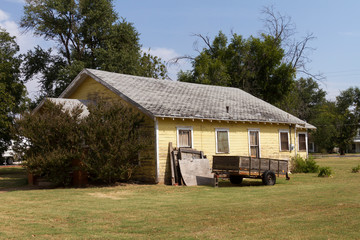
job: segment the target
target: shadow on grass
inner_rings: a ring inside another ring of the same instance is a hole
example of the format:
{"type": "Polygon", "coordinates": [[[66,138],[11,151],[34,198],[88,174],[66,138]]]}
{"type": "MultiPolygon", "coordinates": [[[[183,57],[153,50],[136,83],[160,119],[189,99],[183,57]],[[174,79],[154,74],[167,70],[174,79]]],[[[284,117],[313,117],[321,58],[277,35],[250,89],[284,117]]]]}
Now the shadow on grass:
{"type": "Polygon", "coordinates": [[[260,186],[264,186],[261,180],[245,180],[240,184],[233,184],[229,181],[222,180],[220,181],[219,182],[219,187],[245,187],[260,186]]]}
{"type": "Polygon", "coordinates": [[[8,191],[15,190],[21,188],[27,187],[27,181],[26,170],[20,166],[10,166],[8,167],[1,167],[0,170],[0,191],[8,191]]]}

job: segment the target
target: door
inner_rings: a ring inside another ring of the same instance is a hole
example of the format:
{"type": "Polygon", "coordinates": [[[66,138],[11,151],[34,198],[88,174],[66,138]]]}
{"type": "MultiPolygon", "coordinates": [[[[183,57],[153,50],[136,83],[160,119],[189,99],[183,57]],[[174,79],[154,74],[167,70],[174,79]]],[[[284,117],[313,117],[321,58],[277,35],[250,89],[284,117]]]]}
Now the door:
{"type": "Polygon", "coordinates": [[[249,132],[250,156],[254,158],[258,158],[260,157],[259,144],[259,131],[255,130],[250,130],[249,132]]]}

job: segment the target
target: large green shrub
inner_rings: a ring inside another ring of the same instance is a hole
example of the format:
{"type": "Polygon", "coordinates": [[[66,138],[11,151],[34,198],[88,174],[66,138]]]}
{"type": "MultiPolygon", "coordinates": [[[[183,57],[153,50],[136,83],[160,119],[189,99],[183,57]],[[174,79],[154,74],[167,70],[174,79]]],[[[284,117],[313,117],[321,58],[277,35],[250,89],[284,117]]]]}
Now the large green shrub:
{"type": "Polygon", "coordinates": [[[17,135],[27,138],[27,144],[20,149],[24,154],[24,165],[30,173],[43,177],[57,184],[67,185],[71,183],[71,174],[74,170],[73,161],[82,161],[81,168],[88,173],[91,179],[108,183],[128,180],[138,165],[138,153],[145,148],[148,138],[141,130],[141,125],[144,121],[143,117],[128,107],[116,102],[111,102],[97,99],[87,107],[90,113],[85,119],[81,117],[82,109],[78,107],[66,112],[61,104],[56,105],[50,101],[46,101],[41,109],[35,114],[27,113],[17,122],[15,130],[17,135]]]}
{"type": "Polygon", "coordinates": [[[298,155],[297,156],[292,158],[291,162],[292,170],[293,173],[315,173],[319,172],[319,167],[315,160],[311,157],[307,158],[309,159],[304,159],[298,155]]]}
{"type": "Polygon", "coordinates": [[[146,148],[149,138],[144,131],[141,131],[141,127],[144,122],[143,117],[132,109],[118,102],[109,103],[99,99],[96,104],[92,104],[88,106],[90,114],[84,121],[83,126],[84,140],[86,144],[86,153],[83,159],[83,162],[92,179],[102,181],[108,183],[112,183],[118,181],[125,181],[131,178],[132,173],[139,164],[139,152],[146,148]]]}
{"type": "Polygon", "coordinates": [[[61,104],[57,105],[47,100],[37,114],[25,113],[20,120],[17,121],[15,130],[17,136],[25,137],[27,141],[17,141],[23,144],[17,145],[18,151],[24,152],[24,165],[28,172],[41,177],[45,177],[57,184],[68,185],[71,181],[71,175],[72,169],[71,162],[80,157],[82,148],[81,144],[81,129],[79,125],[81,109],[75,107],[71,112],[62,110],[63,106],[61,104]]]}

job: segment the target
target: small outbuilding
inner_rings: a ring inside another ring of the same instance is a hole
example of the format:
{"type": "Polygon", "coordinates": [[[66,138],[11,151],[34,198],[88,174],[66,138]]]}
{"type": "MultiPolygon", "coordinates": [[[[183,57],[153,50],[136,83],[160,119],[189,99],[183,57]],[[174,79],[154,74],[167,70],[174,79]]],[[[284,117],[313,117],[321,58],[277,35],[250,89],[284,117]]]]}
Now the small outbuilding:
{"type": "Polygon", "coordinates": [[[315,127],[280,109],[237,88],[223,87],[141,77],[84,68],[60,96],[58,100],[52,99],[55,101],[82,104],[95,94],[104,97],[121,101],[143,114],[146,120],[143,127],[151,135],[151,143],[146,153],[139,154],[139,166],[133,176],[137,180],[152,183],[170,183],[170,165],[168,149],[169,142],[173,142],[173,146],[194,148],[203,151],[211,162],[214,155],[236,155],[289,160],[296,155],[306,158],[308,155],[307,130],[315,127]]]}

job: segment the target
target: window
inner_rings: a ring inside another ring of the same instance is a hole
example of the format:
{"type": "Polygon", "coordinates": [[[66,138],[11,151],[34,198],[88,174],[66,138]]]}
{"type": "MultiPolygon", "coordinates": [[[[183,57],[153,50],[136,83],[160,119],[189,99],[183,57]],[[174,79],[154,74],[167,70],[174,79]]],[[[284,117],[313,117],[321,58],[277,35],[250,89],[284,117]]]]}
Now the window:
{"type": "Polygon", "coordinates": [[[187,147],[192,148],[192,128],[190,127],[179,127],[177,128],[178,140],[178,147],[187,147]]]}
{"type": "Polygon", "coordinates": [[[280,151],[289,151],[289,132],[286,130],[281,130],[279,131],[280,139],[280,151]]]}
{"type": "Polygon", "coordinates": [[[306,151],[307,149],[307,140],[306,133],[298,133],[298,147],[299,151],[306,151]]]}
{"type": "Polygon", "coordinates": [[[259,158],[260,156],[260,147],[259,134],[259,130],[250,130],[248,131],[249,135],[249,148],[250,156],[255,158],[259,158]]]}
{"type": "Polygon", "coordinates": [[[227,129],[215,129],[216,137],[216,153],[229,153],[229,130],[227,129]]]}

